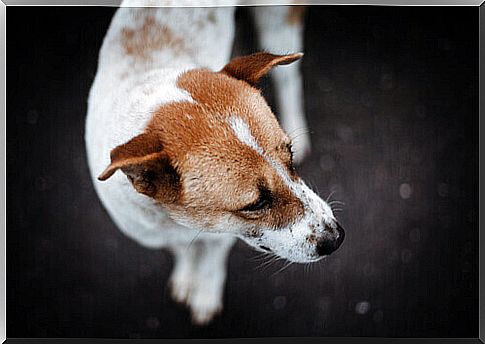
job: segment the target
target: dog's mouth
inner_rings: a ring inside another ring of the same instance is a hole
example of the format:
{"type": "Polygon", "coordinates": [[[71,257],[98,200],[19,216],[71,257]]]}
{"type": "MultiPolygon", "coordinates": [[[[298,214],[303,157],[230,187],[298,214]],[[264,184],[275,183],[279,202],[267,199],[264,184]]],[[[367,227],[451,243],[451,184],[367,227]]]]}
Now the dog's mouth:
{"type": "MultiPolygon", "coordinates": [[[[327,257],[325,256],[317,256],[319,257],[309,258],[304,261],[291,261],[294,263],[315,263],[327,257]]],[[[259,245],[258,248],[262,251],[269,253],[273,253],[273,251],[269,248],[265,246],[261,245],[259,245]]]]}
{"type": "Polygon", "coordinates": [[[323,260],[333,254],[341,245],[345,237],[345,232],[338,222],[332,226],[328,225],[318,238],[312,238],[308,237],[306,241],[293,238],[290,242],[287,237],[272,237],[268,231],[268,237],[261,241],[248,237],[241,238],[254,249],[264,254],[271,255],[296,263],[315,263],[323,260]]]}

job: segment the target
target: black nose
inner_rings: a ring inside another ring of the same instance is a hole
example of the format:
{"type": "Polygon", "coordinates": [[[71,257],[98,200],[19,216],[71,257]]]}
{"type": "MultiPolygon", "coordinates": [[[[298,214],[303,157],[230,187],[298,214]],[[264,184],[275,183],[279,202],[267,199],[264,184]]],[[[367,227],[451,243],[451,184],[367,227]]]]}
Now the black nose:
{"type": "Polygon", "coordinates": [[[338,222],[335,229],[331,228],[327,228],[323,236],[318,240],[316,248],[317,252],[320,256],[325,256],[329,255],[338,249],[341,245],[343,241],[345,236],[345,232],[338,222]]]}

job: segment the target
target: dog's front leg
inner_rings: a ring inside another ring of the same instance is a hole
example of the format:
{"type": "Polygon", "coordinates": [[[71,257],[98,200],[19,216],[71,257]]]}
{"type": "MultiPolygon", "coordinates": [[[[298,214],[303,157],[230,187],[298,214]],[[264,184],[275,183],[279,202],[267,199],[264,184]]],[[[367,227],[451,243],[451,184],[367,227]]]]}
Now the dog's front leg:
{"type": "Polygon", "coordinates": [[[172,292],[172,297],[177,301],[185,304],[190,308],[193,322],[199,325],[203,325],[209,322],[222,310],[223,302],[223,296],[226,274],[226,266],[228,254],[235,240],[230,237],[221,237],[223,238],[200,239],[186,245],[175,246],[173,250],[176,259],[174,270],[170,279],[170,285],[172,292]]]}
{"type": "MultiPolygon", "coordinates": [[[[303,92],[303,84],[300,69],[300,62],[296,62],[290,65],[273,69],[271,73],[274,82],[277,104],[282,126],[292,140],[296,163],[301,162],[310,152],[310,138],[304,113],[303,92]]],[[[303,52],[303,21],[304,7],[298,6],[259,6],[251,9],[255,22],[261,48],[275,54],[281,54],[303,52]]]]}
{"type": "Polygon", "coordinates": [[[196,269],[197,259],[199,248],[199,243],[189,243],[186,245],[177,245],[172,247],[172,251],[174,255],[174,268],[169,280],[169,285],[172,298],[177,302],[187,304],[194,284],[194,273],[196,269]]]}

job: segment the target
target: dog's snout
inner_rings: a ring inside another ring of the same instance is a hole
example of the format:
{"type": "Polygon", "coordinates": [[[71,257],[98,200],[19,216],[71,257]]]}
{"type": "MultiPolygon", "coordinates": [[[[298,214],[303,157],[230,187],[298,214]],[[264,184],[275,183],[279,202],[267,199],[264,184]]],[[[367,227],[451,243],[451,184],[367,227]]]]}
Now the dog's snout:
{"type": "Polygon", "coordinates": [[[316,248],[317,252],[320,256],[325,256],[329,255],[338,249],[341,245],[343,241],[345,236],[345,231],[338,222],[336,228],[326,226],[325,233],[317,242],[316,248]]]}
{"type": "Polygon", "coordinates": [[[345,237],[345,231],[339,223],[337,221],[337,230],[338,234],[337,243],[337,248],[339,248],[343,242],[345,237]]]}

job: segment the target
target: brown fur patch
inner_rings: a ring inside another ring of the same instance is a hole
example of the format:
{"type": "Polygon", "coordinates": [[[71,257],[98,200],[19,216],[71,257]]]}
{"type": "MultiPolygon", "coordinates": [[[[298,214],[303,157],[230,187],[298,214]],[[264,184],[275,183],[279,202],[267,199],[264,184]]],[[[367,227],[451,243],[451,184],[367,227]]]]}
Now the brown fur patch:
{"type": "Polygon", "coordinates": [[[288,12],[288,14],[286,19],[288,24],[293,25],[299,25],[303,23],[304,16],[306,11],[306,6],[297,6],[293,5],[295,6],[291,6],[288,12]]]}
{"type": "Polygon", "coordinates": [[[214,23],[217,21],[216,14],[215,16],[215,12],[214,10],[210,10],[208,14],[208,18],[207,18],[209,22],[214,23]]]}
{"type": "Polygon", "coordinates": [[[135,30],[126,28],[122,30],[122,43],[126,53],[142,59],[150,59],[150,54],[154,51],[165,49],[173,49],[177,54],[187,50],[183,39],[177,36],[167,27],[159,24],[152,16],[146,16],[143,25],[139,28],[135,30]]]}
{"type": "Polygon", "coordinates": [[[204,19],[200,19],[195,22],[195,23],[199,29],[201,29],[208,25],[212,25],[216,23],[217,21],[216,11],[213,9],[207,9],[207,17],[204,19]]]}
{"type": "MultiPolygon", "coordinates": [[[[285,166],[289,166],[291,158],[287,148],[289,139],[280,127],[274,115],[259,91],[245,82],[221,73],[200,69],[186,72],[179,77],[177,86],[191,94],[193,102],[174,102],[163,105],[155,112],[140,139],[134,138],[130,145],[122,145],[115,149],[112,156],[115,161],[143,157],[142,169],[134,172],[157,171],[169,176],[163,178],[149,174],[138,179],[138,184],[131,180],[137,190],[165,204],[173,215],[189,216],[208,229],[220,220],[232,217],[253,224],[255,228],[267,227],[281,228],[299,219],[304,213],[303,204],[292,192],[271,164],[253,149],[239,140],[228,122],[232,115],[239,117],[249,125],[252,134],[267,156],[285,166]],[[271,193],[271,207],[250,214],[241,210],[259,199],[261,184],[271,193]],[[178,189],[165,187],[177,185],[178,189]],[[169,167],[173,173],[165,173],[169,167]]],[[[288,173],[297,181],[297,176],[288,169],[288,173]]],[[[125,168],[124,173],[133,173],[125,168]]]]}

